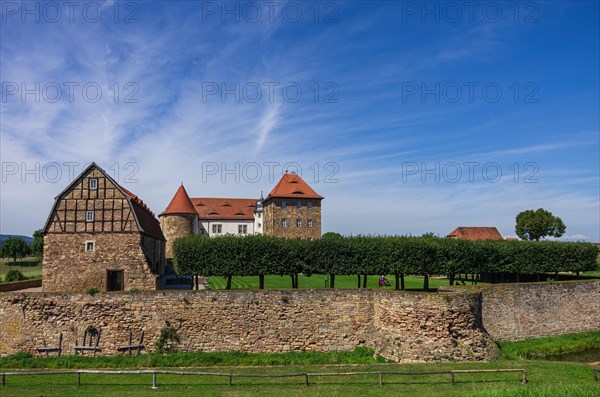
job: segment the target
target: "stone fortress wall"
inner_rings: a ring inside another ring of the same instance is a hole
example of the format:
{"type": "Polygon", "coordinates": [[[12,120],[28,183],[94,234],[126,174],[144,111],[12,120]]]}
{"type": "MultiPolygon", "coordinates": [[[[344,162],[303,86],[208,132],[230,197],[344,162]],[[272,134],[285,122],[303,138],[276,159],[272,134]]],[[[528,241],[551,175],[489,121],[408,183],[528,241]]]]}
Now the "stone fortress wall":
{"type": "Polygon", "coordinates": [[[32,350],[29,338],[39,341],[43,336],[50,346],[56,342],[60,331],[64,335],[64,354],[72,354],[76,339],[81,342],[84,330],[91,325],[102,330],[100,346],[104,355],[117,354],[116,347],[128,344],[128,332],[132,331],[135,339],[144,329],[146,352],[152,351],[161,331],[168,323],[176,329],[181,338],[178,348],[183,351],[228,351],[263,352],[352,350],[357,346],[370,346],[387,358],[402,362],[448,360],[490,360],[497,354],[493,340],[508,340],[588,330],[600,330],[600,281],[590,282],[490,286],[470,292],[456,288],[452,292],[432,293],[416,293],[374,289],[362,290],[350,289],[280,290],[114,292],[91,295],[83,293],[27,293],[9,292],[0,294],[0,356],[32,350]]]}

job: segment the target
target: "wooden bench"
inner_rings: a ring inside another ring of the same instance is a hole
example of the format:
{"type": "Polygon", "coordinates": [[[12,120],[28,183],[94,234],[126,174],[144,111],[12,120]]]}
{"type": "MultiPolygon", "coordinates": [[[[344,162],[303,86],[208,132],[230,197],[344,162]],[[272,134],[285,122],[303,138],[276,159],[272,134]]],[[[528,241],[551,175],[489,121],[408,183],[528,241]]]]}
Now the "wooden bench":
{"type": "Polygon", "coordinates": [[[33,339],[29,339],[33,347],[34,351],[36,351],[41,358],[43,352],[47,358],[48,357],[50,352],[51,353],[57,353],[58,356],[61,356],[62,350],[63,333],[60,333],[58,339],[58,347],[48,347],[45,338],[42,338],[42,342],[43,346],[41,347],[37,347],[34,342],[33,339]]]}

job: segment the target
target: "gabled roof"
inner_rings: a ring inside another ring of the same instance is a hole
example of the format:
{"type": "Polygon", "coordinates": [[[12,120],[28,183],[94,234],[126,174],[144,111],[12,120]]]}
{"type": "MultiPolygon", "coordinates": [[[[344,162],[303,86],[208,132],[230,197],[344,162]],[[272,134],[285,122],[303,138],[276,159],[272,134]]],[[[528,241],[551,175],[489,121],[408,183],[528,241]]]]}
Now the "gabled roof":
{"type": "Polygon", "coordinates": [[[96,169],[102,173],[104,177],[110,181],[118,190],[126,196],[133,213],[140,232],[165,241],[159,221],[155,218],[154,214],[140,198],[128,190],[119,185],[113,178],[94,162],[93,162],[60,193],[55,198],[55,202],[44,227],[44,233],[46,233],[52,221],[52,217],[58,205],[60,198],[74,186],[85,175],[92,169],[96,169]]]}
{"type": "Polygon", "coordinates": [[[324,197],[318,194],[298,175],[294,173],[288,173],[286,172],[281,179],[269,194],[265,200],[266,202],[272,198],[300,198],[323,199],[324,197]]]}
{"type": "Polygon", "coordinates": [[[503,240],[503,238],[499,232],[496,227],[458,227],[451,232],[447,237],[454,238],[469,240],[503,240]]]}
{"type": "Polygon", "coordinates": [[[191,198],[191,201],[196,212],[201,220],[254,220],[254,212],[257,201],[256,199],[242,198],[191,198]]]}
{"type": "Polygon", "coordinates": [[[173,198],[167,207],[159,216],[170,214],[191,214],[196,215],[196,212],[188,194],[182,183],[178,189],[173,198]]]}

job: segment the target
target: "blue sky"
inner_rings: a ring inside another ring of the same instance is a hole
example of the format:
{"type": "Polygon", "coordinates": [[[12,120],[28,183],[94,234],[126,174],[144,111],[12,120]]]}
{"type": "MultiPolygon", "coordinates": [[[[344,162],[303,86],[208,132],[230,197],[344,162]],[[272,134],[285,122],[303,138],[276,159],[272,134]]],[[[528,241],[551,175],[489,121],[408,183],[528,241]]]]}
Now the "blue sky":
{"type": "Polygon", "coordinates": [[[170,1],[128,2],[82,2],[68,10],[62,2],[3,2],[1,12],[0,60],[2,88],[0,120],[2,168],[0,233],[30,234],[44,224],[54,198],[89,161],[96,161],[124,186],[142,197],[157,214],[165,208],[182,180],[192,197],[256,197],[271,190],[285,168],[300,170],[305,180],[323,197],[323,231],[381,234],[447,234],[457,226],[496,226],[504,236],[514,236],[514,218],[519,211],[543,207],[561,217],[567,226],[566,239],[600,241],[600,169],[599,2],[480,2],[471,9],[462,2],[321,1],[235,2],[170,1]]]}

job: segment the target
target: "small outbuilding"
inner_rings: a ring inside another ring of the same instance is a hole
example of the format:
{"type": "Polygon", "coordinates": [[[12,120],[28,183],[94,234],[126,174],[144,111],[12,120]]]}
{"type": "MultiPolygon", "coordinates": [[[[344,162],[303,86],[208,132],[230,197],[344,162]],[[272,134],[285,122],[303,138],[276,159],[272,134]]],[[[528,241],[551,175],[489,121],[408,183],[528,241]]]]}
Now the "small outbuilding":
{"type": "Polygon", "coordinates": [[[503,238],[499,232],[496,227],[469,227],[461,226],[454,229],[451,233],[447,235],[448,238],[452,238],[468,240],[474,241],[481,240],[503,240],[503,238]]]}

